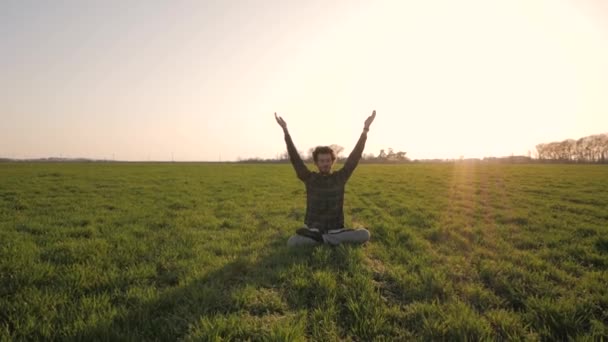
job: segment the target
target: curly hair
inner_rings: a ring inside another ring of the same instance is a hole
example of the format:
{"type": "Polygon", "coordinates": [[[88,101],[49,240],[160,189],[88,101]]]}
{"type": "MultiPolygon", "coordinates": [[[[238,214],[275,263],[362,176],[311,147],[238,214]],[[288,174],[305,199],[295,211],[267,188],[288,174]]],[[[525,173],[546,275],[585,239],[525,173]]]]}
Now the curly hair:
{"type": "Polygon", "coordinates": [[[331,154],[331,156],[332,162],[336,160],[336,156],[335,152],[331,147],[327,146],[317,146],[313,152],[313,158],[314,162],[317,162],[318,156],[320,154],[331,154]]]}

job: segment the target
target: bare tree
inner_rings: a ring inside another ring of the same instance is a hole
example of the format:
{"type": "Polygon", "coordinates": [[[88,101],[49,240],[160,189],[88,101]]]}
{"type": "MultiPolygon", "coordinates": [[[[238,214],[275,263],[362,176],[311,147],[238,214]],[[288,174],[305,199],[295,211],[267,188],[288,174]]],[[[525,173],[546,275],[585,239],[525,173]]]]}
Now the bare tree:
{"type": "Polygon", "coordinates": [[[339,159],[340,158],[340,154],[344,151],[344,147],[341,146],[336,144],[333,144],[329,146],[335,153],[337,158],[339,159]]]}
{"type": "Polygon", "coordinates": [[[386,154],[384,149],[381,149],[377,158],[380,159],[385,159],[387,158],[387,154],[386,154]]]}
{"type": "Polygon", "coordinates": [[[395,156],[396,160],[401,161],[405,161],[409,159],[406,156],[407,152],[400,151],[395,154],[395,156]]]}
{"type": "Polygon", "coordinates": [[[600,146],[600,159],[601,163],[607,163],[608,161],[608,133],[605,133],[600,135],[598,139],[598,143],[600,146]]]}
{"type": "Polygon", "coordinates": [[[546,153],[546,144],[542,143],[541,144],[537,144],[535,147],[537,152],[537,155],[539,160],[543,160],[547,158],[546,153]]]}
{"type": "Polygon", "coordinates": [[[364,153],[362,157],[363,160],[368,161],[372,161],[376,159],[376,156],[372,153],[364,153]]]}
{"type": "Polygon", "coordinates": [[[537,154],[539,160],[549,160],[567,162],[581,162],[606,163],[608,158],[608,133],[600,134],[583,137],[577,140],[569,139],[559,142],[541,143],[536,146],[537,154]]]}
{"type": "Polygon", "coordinates": [[[308,149],[308,153],[306,157],[306,161],[309,162],[313,161],[314,160],[313,155],[313,153],[315,149],[316,148],[312,147],[308,149]]]}
{"type": "Polygon", "coordinates": [[[279,161],[284,161],[289,160],[289,155],[288,151],[285,150],[285,151],[280,154],[278,158],[279,161]]]}

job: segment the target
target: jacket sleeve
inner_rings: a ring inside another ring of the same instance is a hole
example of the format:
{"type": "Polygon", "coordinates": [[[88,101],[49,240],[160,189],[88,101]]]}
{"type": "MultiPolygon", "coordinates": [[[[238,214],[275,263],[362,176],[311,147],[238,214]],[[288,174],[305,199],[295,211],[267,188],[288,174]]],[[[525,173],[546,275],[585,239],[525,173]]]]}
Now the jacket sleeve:
{"type": "Polygon", "coordinates": [[[287,149],[291,163],[295,170],[298,178],[304,182],[311,176],[311,172],[306,166],[302,160],[293,142],[289,133],[285,133],[285,140],[287,147],[287,149]]]}
{"type": "Polygon", "coordinates": [[[349,179],[359,162],[362,156],[366,141],[367,137],[367,133],[363,132],[360,137],[356,145],[346,160],[344,165],[342,169],[338,171],[346,182],[349,179]]]}

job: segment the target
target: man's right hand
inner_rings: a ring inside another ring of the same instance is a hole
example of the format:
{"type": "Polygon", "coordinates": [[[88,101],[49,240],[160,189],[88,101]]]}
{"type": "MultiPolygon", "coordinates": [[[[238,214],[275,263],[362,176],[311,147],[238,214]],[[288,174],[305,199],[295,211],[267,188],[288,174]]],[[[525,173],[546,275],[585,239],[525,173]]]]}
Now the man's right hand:
{"type": "Polygon", "coordinates": [[[287,129],[287,125],[285,121],[284,121],[282,117],[278,116],[277,115],[276,111],[274,114],[277,122],[282,128],[286,133],[287,129]]]}

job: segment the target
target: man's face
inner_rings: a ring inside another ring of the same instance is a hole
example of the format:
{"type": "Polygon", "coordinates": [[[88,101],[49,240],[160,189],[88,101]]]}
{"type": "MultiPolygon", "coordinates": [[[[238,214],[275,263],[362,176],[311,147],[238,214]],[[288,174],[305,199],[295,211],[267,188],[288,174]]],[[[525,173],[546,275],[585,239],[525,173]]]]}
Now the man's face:
{"type": "Polygon", "coordinates": [[[331,170],[333,163],[331,156],[331,154],[321,154],[317,155],[317,160],[315,164],[319,170],[320,173],[325,174],[329,174],[331,170]]]}

